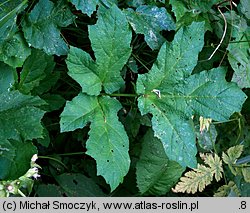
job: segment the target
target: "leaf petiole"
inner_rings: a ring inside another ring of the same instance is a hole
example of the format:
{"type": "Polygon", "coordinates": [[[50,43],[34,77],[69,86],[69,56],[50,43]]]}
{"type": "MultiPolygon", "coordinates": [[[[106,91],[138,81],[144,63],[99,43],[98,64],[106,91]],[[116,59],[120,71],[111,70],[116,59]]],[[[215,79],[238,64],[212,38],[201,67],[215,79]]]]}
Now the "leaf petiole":
{"type": "Polygon", "coordinates": [[[18,190],[19,195],[23,196],[21,197],[26,197],[24,193],[19,189],[18,190]]]}
{"type": "Polygon", "coordinates": [[[59,160],[55,158],[47,156],[38,156],[38,158],[43,159],[47,159],[55,161],[62,165],[64,168],[68,170],[67,166],[62,162],[59,160]]]}
{"type": "Polygon", "coordinates": [[[137,97],[140,95],[134,94],[126,94],[114,93],[112,94],[102,93],[100,94],[104,96],[117,97],[137,97]]]}
{"type": "Polygon", "coordinates": [[[211,122],[214,124],[219,124],[231,122],[239,120],[239,118],[234,118],[236,119],[230,119],[225,121],[211,122]]]}
{"type": "Polygon", "coordinates": [[[82,155],[86,153],[84,152],[77,152],[73,153],[69,153],[57,154],[57,155],[61,156],[65,156],[78,155],[82,155]]]}

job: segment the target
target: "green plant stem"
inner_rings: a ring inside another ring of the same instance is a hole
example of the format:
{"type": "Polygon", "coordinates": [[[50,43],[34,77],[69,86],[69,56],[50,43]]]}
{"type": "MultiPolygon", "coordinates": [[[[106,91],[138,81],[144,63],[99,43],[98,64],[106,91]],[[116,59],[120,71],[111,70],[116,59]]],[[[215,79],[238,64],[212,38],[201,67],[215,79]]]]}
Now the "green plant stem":
{"type": "Polygon", "coordinates": [[[231,41],[228,43],[239,43],[248,42],[246,43],[250,42],[250,40],[245,40],[241,41],[231,41]]]}
{"type": "Polygon", "coordinates": [[[219,124],[231,122],[236,121],[239,119],[237,118],[233,119],[231,119],[226,121],[214,122],[211,123],[213,124],[219,124]]]}
{"type": "Polygon", "coordinates": [[[242,131],[241,122],[240,118],[238,118],[238,122],[239,132],[236,140],[236,144],[238,144],[242,135],[242,131]]]}
{"type": "Polygon", "coordinates": [[[78,155],[82,155],[86,153],[84,152],[77,152],[73,153],[69,153],[57,154],[57,155],[61,156],[65,156],[78,155]]]}
{"type": "Polygon", "coordinates": [[[140,63],[141,63],[142,66],[148,71],[149,71],[149,67],[148,69],[147,67],[136,55],[132,53],[132,56],[140,63]]]}
{"type": "Polygon", "coordinates": [[[121,94],[117,93],[111,94],[101,93],[101,95],[104,95],[112,97],[138,97],[138,95],[136,94],[121,94]]]}
{"type": "Polygon", "coordinates": [[[223,170],[222,172],[223,178],[224,179],[226,186],[228,183],[225,172],[223,167],[222,166],[223,170]]]}
{"type": "Polygon", "coordinates": [[[38,158],[43,159],[48,159],[53,160],[57,162],[62,165],[62,166],[68,170],[67,166],[59,160],[55,158],[48,156],[38,156],[38,158]]]}
{"type": "Polygon", "coordinates": [[[23,195],[23,192],[19,189],[18,188],[18,192],[22,197],[26,197],[24,193],[23,195]]]}
{"type": "Polygon", "coordinates": [[[250,165],[234,165],[236,164],[232,165],[232,167],[241,168],[246,168],[250,167],[250,165]]]}

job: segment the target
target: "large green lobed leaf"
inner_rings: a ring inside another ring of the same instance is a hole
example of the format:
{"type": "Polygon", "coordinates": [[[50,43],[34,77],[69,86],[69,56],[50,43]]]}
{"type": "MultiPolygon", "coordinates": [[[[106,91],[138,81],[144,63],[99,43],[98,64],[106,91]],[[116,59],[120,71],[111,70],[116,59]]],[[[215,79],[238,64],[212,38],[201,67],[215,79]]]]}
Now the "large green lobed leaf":
{"type": "Polygon", "coordinates": [[[9,92],[5,92],[0,95],[1,104],[0,107],[0,132],[1,138],[8,139],[13,139],[18,140],[21,138],[24,140],[32,140],[33,138],[37,138],[42,137],[43,128],[40,122],[45,112],[36,107],[40,106],[46,103],[39,98],[40,97],[35,97],[21,94],[17,91],[13,91],[9,92]]]}
{"type": "Polygon", "coordinates": [[[121,105],[117,100],[107,97],[100,97],[90,96],[81,93],[76,97],[67,103],[61,115],[60,125],[61,127],[61,132],[72,131],[79,128],[83,128],[88,122],[91,122],[89,135],[89,139],[87,141],[87,154],[94,158],[97,163],[97,174],[102,175],[110,186],[112,191],[122,182],[129,169],[130,163],[130,159],[128,154],[129,144],[128,138],[123,126],[118,120],[117,113],[121,106],[121,105]]]}
{"type": "Polygon", "coordinates": [[[11,89],[15,82],[15,76],[16,70],[8,65],[2,62],[0,62],[0,94],[9,91],[11,89]]]}
{"type": "Polygon", "coordinates": [[[90,178],[89,178],[82,174],[78,173],[74,173],[72,174],[68,173],[64,173],[60,175],[55,177],[56,180],[61,188],[62,194],[64,193],[69,197],[104,197],[105,195],[97,184],[90,178]]]}
{"type": "Polygon", "coordinates": [[[185,169],[185,168],[181,167],[178,163],[174,161],[170,161],[166,155],[165,151],[162,144],[160,140],[154,137],[154,134],[152,130],[149,130],[145,135],[142,140],[142,150],[141,154],[136,166],[137,185],[140,191],[143,195],[144,193],[158,196],[166,194],[171,189],[181,176],[185,169]]]}
{"type": "Polygon", "coordinates": [[[205,29],[211,31],[213,30],[211,26],[210,15],[210,13],[208,13],[216,2],[220,2],[220,0],[212,0],[202,1],[198,0],[190,1],[179,0],[179,1],[174,0],[170,0],[169,3],[170,3],[172,7],[172,11],[174,12],[176,19],[176,28],[179,29],[180,27],[189,25],[193,22],[200,22],[205,21],[205,29]]]}
{"type": "Polygon", "coordinates": [[[250,41],[249,43],[250,35],[250,27],[249,27],[244,19],[237,17],[237,25],[235,24],[237,27],[233,26],[232,38],[233,36],[233,42],[230,43],[227,48],[228,52],[228,59],[230,64],[234,71],[233,77],[232,80],[233,81],[237,83],[239,87],[244,88],[249,88],[250,86],[250,51],[249,53],[250,45],[250,41]]]}
{"type": "Polygon", "coordinates": [[[17,67],[21,67],[26,59],[31,53],[31,49],[28,46],[28,45],[22,35],[19,32],[15,34],[10,38],[5,40],[2,45],[1,47],[0,54],[0,60],[4,61],[7,64],[15,68],[17,67]]]}
{"type": "Polygon", "coordinates": [[[92,13],[96,10],[96,6],[97,6],[99,0],[68,0],[73,4],[74,4],[77,10],[81,10],[82,12],[88,14],[86,15],[91,16],[92,13]]]}
{"type": "Polygon", "coordinates": [[[171,0],[169,1],[172,7],[172,11],[174,12],[176,19],[177,23],[188,11],[188,10],[185,3],[182,1],[171,0]]]}
{"type": "Polygon", "coordinates": [[[185,99],[187,105],[186,107],[192,109],[192,114],[200,115],[206,118],[211,118],[218,121],[224,121],[228,120],[231,115],[235,112],[239,112],[247,96],[242,92],[236,84],[232,82],[230,83],[225,80],[226,69],[222,67],[218,67],[220,68],[215,68],[208,71],[204,71],[198,74],[192,75],[188,78],[186,80],[182,86],[183,88],[183,95],[185,99]]]}
{"type": "Polygon", "coordinates": [[[20,76],[20,80],[17,85],[18,90],[22,92],[24,94],[29,94],[34,88],[39,86],[40,85],[40,81],[44,79],[46,76],[46,72],[54,68],[52,64],[54,64],[52,56],[49,56],[43,52],[39,50],[35,49],[33,49],[31,54],[26,60],[24,63],[20,76]]]}
{"type": "Polygon", "coordinates": [[[72,23],[75,17],[71,12],[67,4],[65,4],[63,0],[58,0],[55,4],[49,0],[40,0],[35,6],[31,12],[22,23],[24,35],[29,45],[34,47],[38,49],[43,49],[47,54],[52,55],[54,54],[59,55],[66,55],[68,52],[68,47],[66,43],[63,39],[60,34],[60,29],[67,26],[72,23]]]}
{"type": "Polygon", "coordinates": [[[247,96],[238,88],[236,84],[226,82],[225,78],[226,70],[223,68],[214,69],[207,72],[204,71],[197,74],[191,75],[193,69],[197,63],[199,53],[203,47],[204,27],[204,23],[195,22],[191,25],[180,29],[176,34],[172,43],[165,43],[160,50],[157,59],[149,73],[139,76],[137,83],[137,93],[141,95],[138,100],[138,105],[142,115],[149,113],[153,114],[152,125],[155,136],[161,140],[166,153],[170,160],[176,161],[183,166],[196,167],[196,157],[197,149],[195,143],[195,132],[191,116],[198,115],[216,120],[227,120],[232,113],[240,111],[243,104],[247,96]]]}
{"type": "Polygon", "coordinates": [[[238,7],[242,13],[246,16],[247,19],[250,19],[250,7],[249,0],[241,0],[238,7]]]}
{"type": "Polygon", "coordinates": [[[33,154],[37,153],[35,146],[31,142],[27,142],[27,140],[31,140],[37,138],[43,138],[43,127],[41,124],[41,120],[45,112],[37,108],[45,103],[40,98],[21,94],[20,92],[16,91],[8,91],[9,87],[8,89],[0,94],[1,105],[0,106],[0,179],[4,179],[8,180],[15,179],[24,174],[30,167],[30,160],[33,154]]]}
{"type": "Polygon", "coordinates": [[[128,9],[124,11],[128,19],[130,24],[135,32],[137,33],[144,34],[145,38],[145,40],[152,50],[153,49],[159,49],[162,45],[166,39],[159,33],[163,30],[175,30],[175,23],[172,17],[171,16],[164,7],[159,8],[156,6],[149,6],[143,5],[139,7],[135,11],[131,9],[128,9]]]}
{"type": "MultiPolygon", "coordinates": [[[[188,1],[187,5],[190,9],[194,9],[202,12],[208,12],[212,7],[212,6],[217,4],[221,2],[220,0],[202,0],[204,1],[196,0],[191,0],[189,1],[188,1]]],[[[185,2],[184,0],[181,1],[185,2]]]]}
{"type": "Polygon", "coordinates": [[[96,9],[97,7],[97,5],[102,5],[102,4],[106,6],[107,7],[111,7],[114,3],[117,4],[117,0],[68,0],[74,4],[77,10],[81,10],[82,12],[87,14],[90,17],[96,9]]]}
{"type": "Polygon", "coordinates": [[[31,159],[34,154],[37,154],[37,150],[35,146],[29,141],[26,142],[14,140],[4,140],[4,139],[0,137],[0,179],[3,180],[14,180],[25,174],[30,168],[30,163],[31,159]]]}
{"type": "Polygon", "coordinates": [[[118,7],[114,5],[109,9],[100,8],[96,25],[90,26],[89,29],[89,35],[96,59],[95,61],[85,52],[80,49],[74,47],[70,47],[70,51],[66,62],[69,70],[68,74],[81,85],[83,91],[90,95],[99,95],[99,94],[103,87],[107,93],[112,93],[120,89],[124,85],[124,81],[121,76],[120,72],[127,61],[131,53],[130,43],[132,37],[132,33],[130,29],[125,16],[118,7]]]}
{"type": "Polygon", "coordinates": [[[205,13],[211,10],[212,6],[217,4],[221,2],[220,0],[202,0],[204,1],[198,0],[189,0],[191,1],[181,0],[178,1],[174,0],[170,0],[170,4],[172,5],[172,9],[175,14],[178,22],[182,17],[185,18],[186,13],[190,12],[198,14],[202,12],[205,13]]]}

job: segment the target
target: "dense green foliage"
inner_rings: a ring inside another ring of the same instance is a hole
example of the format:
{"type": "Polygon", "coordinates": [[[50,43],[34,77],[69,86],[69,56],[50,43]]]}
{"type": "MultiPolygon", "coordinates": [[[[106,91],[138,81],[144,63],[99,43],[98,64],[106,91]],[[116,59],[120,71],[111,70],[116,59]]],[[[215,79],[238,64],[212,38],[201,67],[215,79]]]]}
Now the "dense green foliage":
{"type": "Polygon", "coordinates": [[[0,196],[142,196],[146,195],[161,196],[184,196],[178,193],[195,193],[202,196],[250,196],[250,103],[248,97],[250,93],[250,17],[248,0],[233,2],[229,1],[169,0],[77,0],[0,0],[0,175],[0,196]]]}

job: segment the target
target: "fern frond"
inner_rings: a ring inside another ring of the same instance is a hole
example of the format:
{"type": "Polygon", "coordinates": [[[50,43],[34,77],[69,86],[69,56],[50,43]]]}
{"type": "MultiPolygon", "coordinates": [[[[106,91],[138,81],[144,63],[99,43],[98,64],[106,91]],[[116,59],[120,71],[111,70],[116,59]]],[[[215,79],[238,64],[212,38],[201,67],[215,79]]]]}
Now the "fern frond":
{"type": "Polygon", "coordinates": [[[221,161],[219,156],[216,153],[214,157],[211,155],[207,155],[205,158],[204,162],[211,168],[211,172],[215,175],[215,178],[217,182],[221,179],[223,170],[222,163],[222,161],[221,161]]]}
{"type": "Polygon", "coordinates": [[[190,172],[185,173],[184,177],[180,177],[180,183],[179,181],[173,190],[173,192],[191,193],[193,194],[197,192],[197,191],[202,192],[205,188],[208,185],[212,182],[214,174],[215,176],[216,181],[218,181],[221,179],[223,170],[222,165],[222,163],[219,157],[215,154],[214,158],[211,154],[206,154],[208,155],[204,155],[200,156],[204,159],[204,162],[209,166],[198,164],[197,169],[193,169],[193,171],[188,171],[190,172]]]}
{"type": "Polygon", "coordinates": [[[217,191],[214,195],[214,197],[220,197],[231,196],[229,195],[233,193],[236,194],[237,196],[241,196],[240,192],[236,185],[233,181],[231,181],[226,185],[224,185],[220,187],[219,188],[217,191]]]}
{"type": "Polygon", "coordinates": [[[197,169],[195,169],[186,173],[185,172],[185,177],[181,177],[180,180],[180,182],[174,187],[176,188],[172,190],[175,192],[180,192],[185,193],[185,192],[194,194],[195,193],[198,191],[200,191],[200,192],[204,190],[206,186],[210,184],[213,178],[213,175],[208,167],[199,164],[197,169]]]}

